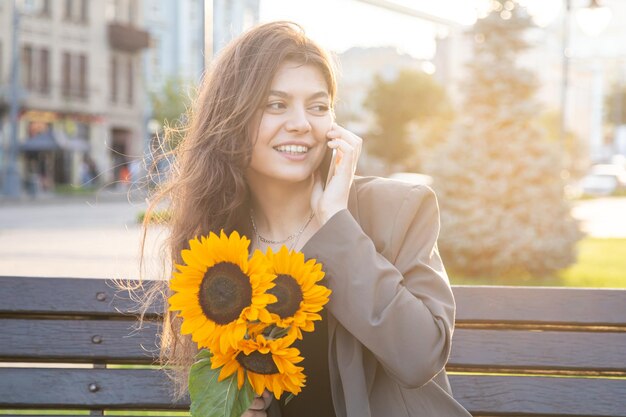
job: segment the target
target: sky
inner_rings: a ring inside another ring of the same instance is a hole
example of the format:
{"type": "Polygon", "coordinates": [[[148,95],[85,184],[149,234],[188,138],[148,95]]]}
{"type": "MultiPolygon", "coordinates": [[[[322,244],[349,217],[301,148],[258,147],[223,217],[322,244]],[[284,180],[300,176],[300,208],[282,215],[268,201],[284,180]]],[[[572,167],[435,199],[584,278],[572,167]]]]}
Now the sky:
{"type": "MultiPolygon", "coordinates": [[[[377,46],[395,46],[399,52],[408,54],[421,59],[431,59],[435,51],[435,36],[445,35],[447,28],[416,18],[379,8],[358,0],[260,0],[260,22],[283,19],[292,20],[303,26],[308,36],[312,38],[327,48],[336,52],[342,52],[351,47],[356,46],[372,47],[377,46]]],[[[465,25],[471,25],[476,19],[490,4],[490,0],[389,0],[398,4],[432,14],[465,25]]],[[[556,16],[560,9],[562,0],[523,0],[537,17],[539,23],[548,22],[556,16]]]]}

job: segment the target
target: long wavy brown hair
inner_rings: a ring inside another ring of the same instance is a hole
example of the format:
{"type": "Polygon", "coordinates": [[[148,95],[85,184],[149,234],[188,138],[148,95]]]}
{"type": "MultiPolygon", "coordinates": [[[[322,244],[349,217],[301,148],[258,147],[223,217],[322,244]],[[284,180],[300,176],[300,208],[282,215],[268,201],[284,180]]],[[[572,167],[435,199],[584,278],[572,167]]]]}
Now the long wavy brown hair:
{"type": "Polygon", "coordinates": [[[162,302],[164,306],[163,324],[159,344],[159,364],[173,382],[172,393],[175,400],[184,397],[188,390],[188,372],[198,348],[188,335],[181,335],[180,330],[182,319],[173,312],[167,312],[167,299],[171,294],[168,285],[173,265],[183,263],[180,252],[188,246],[189,239],[223,229],[228,233],[234,229],[249,233],[248,217],[249,191],[244,175],[250,162],[253,145],[252,134],[256,129],[254,115],[267,101],[271,82],[279,66],[286,61],[317,66],[324,76],[333,108],[336,94],[336,62],[327,51],[306,36],[302,27],[290,21],[278,21],[255,26],[227,44],[212,63],[202,80],[195,100],[188,111],[186,126],[171,133],[182,134],[183,138],[172,151],[162,156],[172,163],[167,180],[159,185],[149,202],[143,222],[140,256],[140,285],[125,284],[122,289],[129,290],[139,304],[139,322],[141,327],[147,309],[156,302],[162,302]],[[169,234],[162,244],[160,255],[164,265],[170,264],[162,270],[163,276],[147,285],[143,285],[145,245],[147,232],[163,209],[164,202],[167,216],[161,219],[169,234]]]}

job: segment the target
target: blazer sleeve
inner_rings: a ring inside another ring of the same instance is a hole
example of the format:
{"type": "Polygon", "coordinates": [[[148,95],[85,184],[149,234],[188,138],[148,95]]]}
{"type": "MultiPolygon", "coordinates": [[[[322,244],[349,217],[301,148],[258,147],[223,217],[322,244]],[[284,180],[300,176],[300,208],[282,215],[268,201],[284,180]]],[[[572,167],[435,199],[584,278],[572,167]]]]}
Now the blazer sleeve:
{"type": "Polygon", "coordinates": [[[376,356],[389,375],[406,388],[416,388],[425,384],[443,369],[449,357],[454,323],[455,303],[449,282],[437,249],[437,240],[440,226],[438,205],[434,192],[427,186],[415,186],[406,194],[403,202],[391,213],[383,207],[370,208],[380,213],[375,215],[383,218],[382,225],[374,228],[391,240],[388,259],[378,253],[374,243],[347,209],[342,210],[329,219],[306,244],[303,250],[308,258],[314,258],[323,263],[327,284],[332,290],[328,309],[345,328],[376,356]]]}

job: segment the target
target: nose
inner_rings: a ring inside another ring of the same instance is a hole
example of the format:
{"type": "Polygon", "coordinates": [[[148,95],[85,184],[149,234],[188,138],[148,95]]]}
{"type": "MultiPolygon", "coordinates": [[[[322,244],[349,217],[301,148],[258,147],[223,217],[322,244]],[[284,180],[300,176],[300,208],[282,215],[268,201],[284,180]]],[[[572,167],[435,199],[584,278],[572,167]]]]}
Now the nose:
{"type": "Polygon", "coordinates": [[[287,131],[295,133],[308,133],[311,129],[311,125],[309,121],[305,110],[296,108],[291,113],[289,118],[285,124],[285,127],[287,131]]]}

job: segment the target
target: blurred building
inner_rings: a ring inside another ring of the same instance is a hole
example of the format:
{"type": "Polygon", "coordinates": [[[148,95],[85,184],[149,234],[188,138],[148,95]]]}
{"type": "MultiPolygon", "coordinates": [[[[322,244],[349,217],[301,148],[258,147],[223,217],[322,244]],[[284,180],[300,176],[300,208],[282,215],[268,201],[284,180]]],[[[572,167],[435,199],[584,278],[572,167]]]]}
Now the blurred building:
{"type": "MultiPolygon", "coordinates": [[[[143,109],[145,99],[141,53],[149,44],[149,36],[143,27],[144,22],[142,0],[69,0],[63,1],[42,0],[23,3],[37,6],[27,13],[22,10],[19,29],[20,83],[23,91],[19,118],[20,166],[21,177],[25,182],[36,177],[44,190],[59,184],[81,184],[85,157],[91,159],[100,175],[99,180],[100,185],[127,179],[135,161],[141,158],[143,150],[144,124],[143,109]]],[[[2,91],[8,91],[10,80],[13,2],[3,0],[0,4],[0,77],[2,91]]],[[[8,125],[8,94],[3,94],[0,98],[2,102],[3,147],[7,148],[10,129],[8,125]]]]}
{"type": "MultiPolygon", "coordinates": [[[[193,88],[200,81],[206,67],[212,59],[214,53],[235,36],[258,22],[259,8],[259,0],[144,0],[145,25],[150,34],[151,44],[145,55],[145,76],[147,92],[159,94],[169,80],[179,85],[188,85],[193,88]]],[[[159,146],[156,135],[163,120],[152,120],[154,116],[149,99],[145,111],[145,120],[151,131],[147,133],[145,150],[148,161],[159,156],[152,152],[158,152],[159,146]]],[[[159,170],[167,171],[168,160],[161,160],[159,170]]],[[[181,95],[188,95],[191,91],[180,91],[181,95]]]]}
{"type": "Polygon", "coordinates": [[[255,25],[259,22],[259,6],[260,0],[213,0],[212,20],[213,22],[213,54],[216,53],[232,39],[247,29],[255,25]]]}
{"type": "Polygon", "coordinates": [[[393,80],[402,69],[411,69],[417,71],[423,71],[428,69],[429,61],[418,59],[406,54],[399,53],[395,47],[373,47],[369,48],[353,47],[338,55],[340,66],[338,73],[338,97],[336,107],[337,116],[340,123],[345,124],[347,128],[360,135],[364,134],[372,128],[375,122],[364,105],[368,92],[372,88],[375,76],[379,76],[388,81],[393,80]]]}
{"type": "Polygon", "coordinates": [[[145,25],[150,34],[151,44],[145,55],[146,63],[145,67],[146,81],[149,91],[159,90],[167,78],[175,77],[185,80],[199,80],[204,69],[205,52],[204,38],[205,0],[144,0],[143,7],[144,7],[145,25]]]}

